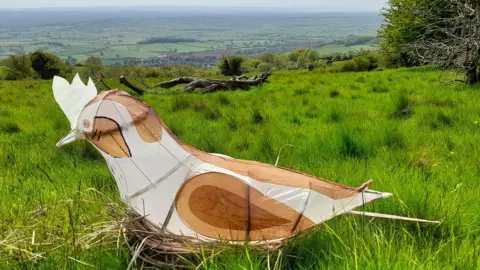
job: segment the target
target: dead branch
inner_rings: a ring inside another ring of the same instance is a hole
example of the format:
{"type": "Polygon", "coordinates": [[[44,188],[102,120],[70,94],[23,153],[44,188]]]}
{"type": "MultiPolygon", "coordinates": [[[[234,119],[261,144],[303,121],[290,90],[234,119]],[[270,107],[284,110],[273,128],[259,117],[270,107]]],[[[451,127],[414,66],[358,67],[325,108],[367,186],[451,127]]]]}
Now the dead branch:
{"type": "Polygon", "coordinates": [[[99,82],[105,86],[107,90],[111,89],[113,88],[111,88],[107,85],[103,79],[103,78],[98,81],[99,82]]]}
{"type": "Polygon", "coordinates": [[[134,85],[127,80],[124,76],[121,76],[120,79],[120,83],[124,85],[129,88],[135,92],[140,95],[142,95],[147,91],[134,85]]]}
{"type": "Polygon", "coordinates": [[[233,90],[240,89],[247,90],[251,87],[265,83],[273,72],[266,72],[259,76],[254,76],[250,78],[245,76],[246,80],[239,80],[238,77],[234,80],[216,80],[192,77],[180,77],[172,80],[161,82],[151,87],[144,89],[134,85],[123,76],[120,79],[120,83],[134,91],[140,95],[142,95],[147,92],[150,93],[158,94],[158,91],[153,90],[153,88],[162,88],[167,89],[172,88],[178,85],[186,84],[187,85],[175,91],[182,92],[193,92],[197,90],[201,93],[205,93],[214,92],[220,90],[233,90]]]}
{"type": "Polygon", "coordinates": [[[175,86],[179,84],[188,84],[200,79],[192,77],[180,77],[169,81],[167,81],[161,82],[153,86],[152,88],[158,88],[158,87],[167,89],[175,86]]]}
{"type": "Polygon", "coordinates": [[[245,75],[238,76],[234,75],[233,75],[231,80],[236,81],[246,79],[247,79],[249,78],[245,75]]]}

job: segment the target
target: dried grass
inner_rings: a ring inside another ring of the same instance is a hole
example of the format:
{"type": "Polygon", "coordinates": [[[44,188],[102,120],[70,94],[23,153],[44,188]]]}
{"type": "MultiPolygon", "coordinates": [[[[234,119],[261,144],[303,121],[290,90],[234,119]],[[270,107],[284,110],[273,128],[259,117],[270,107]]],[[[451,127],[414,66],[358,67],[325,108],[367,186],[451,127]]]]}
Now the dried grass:
{"type": "Polygon", "coordinates": [[[136,212],[128,211],[127,218],[125,218],[122,224],[123,230],[125,234],[126,243],[133,255],[132,261],[139,259],[151,265],[160,266],[166,266],[180,268],[189,268],[188,263],[192,259],[204,257],[198,255],[207,254],[218,254],[227,250],[242,248],[244,245],[248,245],[250,249],[253,249],[265,252],[271,252],[276,251],[285,245],[287,241],[265,241],[245,243],[247,242],[241,242],[234,244],[223,241],[204,241],[197,238],[174,234],[150,222],[146,217],[138,215],[136,212]]]}
{"type": "MultiPolygon", "coordinates": [[[[201,260],[215,256],[227,250],[243,249],[248,245],[249,249],[267,253],[274,252],[285,245],[285,241],[244,242],[233,244],[223,241],[204,241],[196,238],[174,234],[150,222],[146,217],[126,208],[123,204],[110,201],[89,201],[88,203],[103,204],[110,217],[107,221],[85,225],[75,224],[74,235],[71,240],[64,235],[54,233],[44,233],[41,238],[39,231],[45,230],[41,221],[26,227],[20,227],[10,230],[6,237],[0,240],[0,256],[4,255],[8,258],[36,262],[46,259],[53,251],[71,246],[74,250],[83,251],[108,245],[115,246],[120,249],[124,246],[128,247],[132,255],[128,269],[141,265],[156,268],[195,268],[197,262],[201,264],[201,260]]],[[[58,209],[68,207],[72,204],[74,200],[62,201],[56,206],[48,206],[48,212],[53,212],[58,209]]],[[[73,257],[68,258],[74,262],[85,266],[96,267],[90,262],[85,262],[73,257]]],[[[42,213],[47,211],[46,209],[42,209],[42,213]]]]}

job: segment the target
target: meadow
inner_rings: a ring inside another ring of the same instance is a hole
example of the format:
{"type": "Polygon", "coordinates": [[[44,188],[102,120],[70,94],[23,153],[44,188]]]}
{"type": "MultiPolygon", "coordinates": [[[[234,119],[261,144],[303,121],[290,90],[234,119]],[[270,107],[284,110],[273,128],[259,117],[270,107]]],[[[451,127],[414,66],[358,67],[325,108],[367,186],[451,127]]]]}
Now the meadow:
{"type": "MultiPolygon", "coordinates": [[[[445,85],[438,80],[449,74],[426,68],[359,73],[325,74],[319,71],[279,71],[272,75],[269,83],[249,91],[221,92],[206,95],[187,94],[146,95],[141,98],[150,104],[171,130],[185,142],[205,151],[221,153],[238,158],[251,159],[273,164],[281,147],[287,143],[295,146],[283,149],[279,165],[348,185],[357,186],[370,179],[374,180],[371,189],[393,193],[394,197],[366,206],[364,210],[443,221],[441,225],[426,225],[343,215],[320,225],[317,230],[294,241],[280,252],[263,254],[244,248],[219,254],[202,254],[191,260],[192,269],[207,269],[480,269],[480,153],[479,149],[480,135],[480,87],[459,84],[445,85]]],[[[51,81],[25,80],[21,81],[0,81],[0,253],[0,268],[5,269],[125,269],[130,264],[131,256],[118,233],[101,234],[92,240],[88,236],[102,229],[108,233],[107,225],[123,216],[112,214],[110,204],[120,202],[114,180],[101,156],[87,142],[78,142],[58,149],[54,144],[70,130],[68,121],[54,100],[51,90],[51,81]]],[[[109,80],[107,84],[121,88],[116,80],[109,80]]]]}

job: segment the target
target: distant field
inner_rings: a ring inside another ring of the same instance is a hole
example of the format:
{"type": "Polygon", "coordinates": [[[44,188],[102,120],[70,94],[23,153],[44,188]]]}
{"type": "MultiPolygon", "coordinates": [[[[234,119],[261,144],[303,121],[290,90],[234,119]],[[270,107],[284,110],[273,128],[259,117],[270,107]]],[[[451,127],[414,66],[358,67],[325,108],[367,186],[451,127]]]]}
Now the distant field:
{"type": "Polygon", "coordinates": [[[64,58],[73,57],[81,62],[92,55],[111,60],[119,58],[147,58],[170,54],[211,51],[225,51],[253,55],[266,51],[287,52],[300,47],[318,48],[333,40],[342,40],[350,36],[375,36],[381,22],[378,14],[370,13],[268,13],[264,14],[252,13],[234,13],[227,15],[216,13],[207,14],[197,13],[170,13],[159,11],[120,11],[114,14],[96,11],[87,12],[80,9],[71,11],[72,19],[59,11],[50,11],[0,12],[0,28],[0,58],[4,58],[8,55],[40,49],[54,53],[64,58]],[[178,37],[199,40],[193,43],[136,44],[152,37],[178,37]]]}
{"type": "MultiPolygon", "coordinates": [[[[191,260],[191,269],[244,269],[255,270],[276,269],[477,269],[480,264],[480,205],[477,200],[480,196],[480,110],[480,87],[459,84],[443,85],[438,80],[450,74],[423,69],[404,69],[369,73],[324,74],[317,71],[280,71],[271,76],[269,84],[246,91],[222,92],[207,95],[187,94],[146,95],[141,98],[149,103],[163,120],[180,139],[202,150],[273,164],[282,145],[291,144],[295,146],[283,150],[279,165],[348,185],[357,186],[373,178],[372,189],[394,193],[393,197],[363,208],[370,211],[441,220],[442,225],[424,225],[343,215],[324,223],[310,236],[296,241],[279,253],[262,254],[243,247],[236,251],[217,254],[202,254],[191,260]]],[[[111,202],[119,203],[118,190],[105,162],[93,147],[84,142],[77,142],[62,148],[55,147],[55,143],[70,130],[70,125],[52,96],[51,81],[30,80],[20,81],[0,81],[0,239],[0,269],[127,269],[131,257],[118,231],[110,231],[105,226],[123,216],[111,214],[111,202]],[[111,232],[89,241],[92,233],[97,233],[101,229],[111,232]],[[31,260],[32,252],[43,257],[31,260]]],[[[113,88],[122,88],[116,78],[106,82],[113,88]]],[[[149,83],[170,78],[156,78],[149,83]]]]}

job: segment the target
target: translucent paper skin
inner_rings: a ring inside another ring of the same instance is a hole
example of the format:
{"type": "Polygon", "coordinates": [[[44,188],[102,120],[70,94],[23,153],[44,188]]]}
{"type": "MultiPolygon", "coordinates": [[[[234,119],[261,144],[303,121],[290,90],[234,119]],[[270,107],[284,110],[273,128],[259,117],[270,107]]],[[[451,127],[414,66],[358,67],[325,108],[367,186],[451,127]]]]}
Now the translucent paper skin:
{"type": "Polygon", "coordinates": [[[117,90],[107,91],[91,98],[91,86],[84,86],[85,90],[82,95],[76,80],[69,86],[57,77],[54,81],[54,93],[62,109],[67,105],[75,107],[83,106],[78,114],[77,109],[64,111],[68,118],[78,117],[72,124],[73,131],[59,145],[81,138],[90,141],[104,157],[117,183],[121,199],[140,214],[145,216],[152,222],[176,234],[191,236],[213,241],[220,240],[233,242],[278,240],[291,237],[314,226],[369,202],[392,195],[368,190],[369,182],[358,188],[352,188],[329,182],[315,177],[267,164],[251,161],[235,159],[224,155],[205,153],[180,141],[166,126],[148,105],[125,92],[117,90]],[[75,93],[77,104],[68,98],[69,93],[75,93]],[[74,87],[75,91],[67,87],[74,87]]]}

